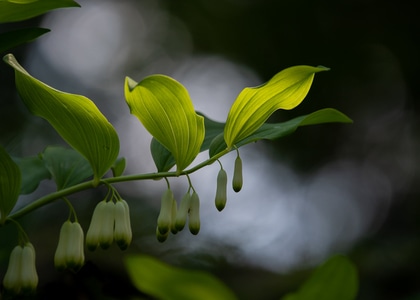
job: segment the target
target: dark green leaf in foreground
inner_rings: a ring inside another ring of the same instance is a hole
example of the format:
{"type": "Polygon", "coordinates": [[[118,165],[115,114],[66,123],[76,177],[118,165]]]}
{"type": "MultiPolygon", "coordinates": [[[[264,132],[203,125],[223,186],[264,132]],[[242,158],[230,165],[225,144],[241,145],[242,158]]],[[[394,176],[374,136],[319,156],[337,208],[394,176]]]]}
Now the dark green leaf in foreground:
{"type": "Polygon", "coordinates": [[[315,270],[311,277],[306,281],[296,293],[289,294],[282,298],[282,300],[310,300],[314,299],[331,300],[352,300],[356,298],[358,290],[358,277],[356,268],[350,260],[343,256],[334,256],[315,270]]]}
{"type": "Polygon", "coordinates": [[[25,29],[20,29],[3,33],[0,34],[0,53],[25,43],[29,42],[50,31],[49,29],[41,28],[23,28],[25,29]]]}
{"type": "Polygon", "coordinates": [[[125,261],[126,268],[133,283],[139,290],[157,299],[164,300],[213,300],[217,299],[224,300],[233,300],[237,299],[233,292],[224,285],[220,280],[208,273],[202,271],[182,269],[168,265],[154,258],[143,255],[138,255],[134,256],[128,256],[125,261]]]}
{"type": "Polygon", "coordinates": [[[95,184],[99,183],[100,178],[107,172],[114,163],[119,153],[119,138],[114,128],[91,100],[81,95],[71,94],[60,91],[48,86],[30,75],[16,60],[12,54],[7,54],[3,60],[15,69],[15,76],[16,86],[20,96],[25,104],[32,114],[39,116],[47,120],[67,143],[85,157],[90,163],[94,173],[95,184]]]}
{"type": "Polygon", "coordinates": [[[29,194],[36,190],[42,180],[49,179],[51,178],[51,174],[45,166],[44,162],[40,156],[30,156],[32,157],[16,158],[12,158],[18,165],[22,175],[22,183],[21,185],[20,194],[29,194]]]}
{"type": "Polygon", "coordinates": [[[93,175],[92,169],[88,161],[80,154],[72,149],[67,149],[62,147],[52,146],[48,146],[42,154],[42,157],[46,167],[48,169],[57,185],[57,191],[74,185],[79,183],[93,175]]]}
{"type": "Polygon", "coordinates": [[[0,145],[0,224],[4,223],[8,215],[11,211],[15,205],[17,200],[20,193],[21,181],[21,174],[18,165],[14,162],[6,151],[0,145]]]}
{"type": "Polygon", "coordinates": [[[69,7],[80,7],[79,4],[71,0],[12,0],[6,1],[2,0],[4,1],[0,1],[0,23],[12,22],[25,20],[42,14],[55,9],[69,7]]]}
{"type": "MultiPolygon", "coordinates": [[[[263,139],[274,140],[288,135],[294,132],[298,127],[303,126],[330,123],[352,123],[352,120],[339,111],[331,108],[326,108],[314,112],[308,115],[301,116],[285,122],[279,123],[264,123],[261,127],[248,137],[238,142],[235,146],[239,147],[263,139]]],[[[210,158],[226,148],[226,144],[223,138],[223,135],[219,135],[213,140],[209,150],[210,158]]]]}

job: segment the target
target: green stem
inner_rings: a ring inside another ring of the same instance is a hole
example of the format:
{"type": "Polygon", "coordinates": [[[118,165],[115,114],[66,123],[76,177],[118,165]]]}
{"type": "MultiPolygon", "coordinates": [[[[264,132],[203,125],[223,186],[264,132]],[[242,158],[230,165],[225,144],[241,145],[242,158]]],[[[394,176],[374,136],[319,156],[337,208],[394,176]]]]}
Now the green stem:
{"type": "MultiPolygon", "coordinates": [[[[97,187],[97,180],[90,180],[58,191],[47,195],[36,200],[24,207],[8,216],[6,223],[12,222],[12,219],[17,219],[31,212],[56,200],[87,189],[97,187]]],[[[183,171],[179,174],[176,172],[163,172],[140,174],[126,175],[115,177],[100,179],[99,185],[105,184],[106,185],[113,183],[142,180],[146,180],[171,177],[177,177],[190,174],[206,166],[210,165],[219,158],[228,153],[231,149],[225,149],[207,160],[187,170],[183,171]]]]}

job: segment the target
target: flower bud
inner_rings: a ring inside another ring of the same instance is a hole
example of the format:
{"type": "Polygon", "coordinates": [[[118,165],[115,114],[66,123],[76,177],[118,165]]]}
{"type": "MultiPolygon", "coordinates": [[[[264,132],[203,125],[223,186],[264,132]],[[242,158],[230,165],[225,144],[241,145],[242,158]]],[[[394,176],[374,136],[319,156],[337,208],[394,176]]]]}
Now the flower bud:
{"type": "Polygon", "coordinates": [[[106,249],[110,247],[113,242],[114,238],[114,234],[115,212],[115,203],[112,201],[107,201],[106,204],[105,208],[103,211],[101,229],[99,237],[99,244],[102,249],[106,249]]]}
{"type": "Polygon", "coordinates": [[[86,245],[89,250],[93,251],[97,248],[99,244],[99,240],[101,232],[101,227],[102,227],[104,211],[106,210],[106,201],[100,201],[96,206],[93,213],[90,225],[87,232],[86,237],[86,245]]]}
{"type": "Polygon", "coordinates": [[[4,288],[11,292],[15,294],[19,293],[21,289],[20,279],[21,267],[21,260],[23,248],[19,245],[12,250],[10,255],[8,267],[5,275],[3,281],[4,288]]]}
{"type": "Polygon", "coordinates": [[[172,191],[168,188],[162,196],[161,201],[161,207],[159,215],[157,221],[157,225],[159,232],[163,235],[167,233],[170,230],[172,221],[172,213],[173,199],[173,195],[172,191]]]}
{"type": "Polygon", "coordinates": [[[91,222],[88,230],[86,236],[86,244],[89,250],[93,251],[99,246],[104,249],[107,249],[112,243],[114,239],[115,208],[115,205],[113,201],[105,202],[107,201],[102,201],[97,204],[93,213],[91,222]]]}
{"type": "Polygon", "coordinates": [[[75,271],[79,270],[84,264],[84,250],[83,246],[84,238],[84,234],[82,229],[79,223],[75,222],[66,221],[62,226],[60,232],[59,240],[56,252],[54,258],[55,267],[60,270],[63,270],[67,268],[71,269],[75,271]]]}
{"type": "Polygon", "coordinates": [[[242,189],[243,182],[242,171],[242,161],[239,155],[238,155],[235,160],[234,168],[234,172],[232,182],[233,191],[238,192],[242,189]]]}
{"type": "Polygon", "coordinates": [[[195,235],[199,233],[200,227],[200,223],[199,206],[200,206],[198,194],[194,191],[191,197],[190,203],[189,216],[189,229],[191,233],[195,235]]]}
{"type": "Polygon", "coordinates": [[[191,196],[189,192],[185,194],[181,200],[179,208],[178,208],[176,217],[175,222],[175,226],[179,232],[180,231],[185,227],[183,226],[185,226],[190,206],[190,202],[191,196]]]}
{"type": "Polygon", "coordinates": [[[218,211],[222,211],[224,208],[226,204],[227,198],[227,180],[228,180],[226,171],[222,168],[221,168],[218,174],[217,179],[217,186],[215,198],[215,204],[218,211]]]}
{"type": "Polygon", "coordinates": [[[177,203],[175,199],[173,198],[172,197],[172,202],[171,219],[171,232],[174,234],[176,234],[178,231],[176,227],[176,223],[177,209],[177,203]]]}
{"type": "Polygon", "coordinates": [[[5,276],[3,280],[3,284],[6,289],[15,294],[19,294],[21,292],[31,292],[35,290],[38,284],[38,276],[36,271],[35,260],[35,249],[31,243],[26,243],[23,247],[19,245],[14,248],[11,253],[8,268],[6,272],[5,276]]]}
{"type": "Polygon", "coordinates": [[[125,250],[130,244],[132,239],[132,234],[130,218],[129,207],[125,200],[121,200],[116,202],[115,207],[115,219],[114,238],[117,244],[121,250],[125,250]]]}
{"type": "Polygon", "coordinates": [[[35,254],[35,249],[31,243],[27,243],[23,248],[22,252],[21,265],[21,287],[23,292],[27,292],[34,291],[38,284],[38,277],[35,263],[36,259],[35,254]]]}

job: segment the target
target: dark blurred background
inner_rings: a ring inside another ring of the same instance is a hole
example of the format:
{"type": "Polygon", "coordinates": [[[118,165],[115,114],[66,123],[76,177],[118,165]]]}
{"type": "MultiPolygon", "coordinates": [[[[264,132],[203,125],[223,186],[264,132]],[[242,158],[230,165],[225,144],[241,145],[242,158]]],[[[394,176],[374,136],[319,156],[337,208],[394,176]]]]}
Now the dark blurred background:
{"type": "MultiPolygon", "coordinates": [[[[58,89],[87,96],[94,101],[116,128],[121,139],[121,153],[129,162],[127,173],[152,172],[154,168],[149,151],[150,136],[129,112],[124,100],[123,87],[125,75],[139,81],[149,74],[160,73],[172,76],[187,87],[196,108],[217,121],[224,121],[232,102],[244,87],[260,85],[285,67],[302,64],[328,66],[331,70],[316,75],[311,91],[303,103],[293,111],[277,111],[269,121],[279,122],[326,107],[337,108],[354,120],[354,124],[330,124],[300,128],[295,134],[274,142],[261,142],[241,149],[244,166],[244,190],[238,194],[230,193],[227,207],[221,214],[216,211],[213,203],[218,167],[212,165],[191,177],[202,199],[202,230],[196,238],[184,231],[161,245],[155,240],[154,233],[160,195],[166,185],[162,182],[121,183],[118,187],[132,208],[134,241],[127,253],[148,253],[173,264],[207,270],[217,275],[242,299],[276,299],[298,287],[307,276],[310,269],[335,253],[347,254],[357,266],[360,278],[359,299],[420,299],[419,178],[419,133],[420,61],[420,32],[417,9],[413,1],[277,1],[273,0],[95,1],[79,1],[81,8],[59,10],[23,23],[2,25],[1,30],[36,24],[53,30],[34,42],[11,51],[32,75],[58,89]]],[[[52,260],[60,226],[67,216],[66,205],[57,202],[22,219],[37,250],[41,292],[44,299],[66,290],[70,299],[124,299],[136,294],[128,283],[122,264],[122,255],[117,248],[88,255],[88,264],[77,276],[53,270],[52,260]]],[[[31,117],[16,95],[12,69],[2,63],[0,67],[0,143],[14,156],[36,155],[48,145],[64,143],[45,121],[31,117]]],[[[82,226],[87,229],[94,204],[105,196],[105,190],[98,189],[75,195],[72,199],[80,215],[82,226]]],[[[16,242],[14,228],[0,228],[2,248],[0,269],[5,271],[7,254],[16,242]]],[[[54,189],[52,183],[44,182],[35,194],[21,197],[18,206],[54,189]]],[[[178,199],[186,192],[187,182],[182,178],[170,181],[178,199]]],[[[221,160],[231,176],[234,156],[229,155],[221,160]]]]}

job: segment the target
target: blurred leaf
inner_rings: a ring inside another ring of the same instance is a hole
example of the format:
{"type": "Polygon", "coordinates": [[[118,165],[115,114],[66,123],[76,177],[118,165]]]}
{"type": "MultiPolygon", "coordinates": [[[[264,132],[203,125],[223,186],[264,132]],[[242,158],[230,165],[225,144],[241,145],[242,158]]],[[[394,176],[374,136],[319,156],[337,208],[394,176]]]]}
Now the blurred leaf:
{"type": "Polygon", "coordinates": [[[20,29],[3,33],[0,34],[0,53],[20,45],[27,42],[31,41],[46,33],[50,31],[49,29],[39,28],[23,28],[25,29],[20,29]]]}
{"type": "Polygon", "coordinates": [[[42,154],[42,158],[45,164],[57,186],[57,190],[59,190],[72,186],[81,182],[87,178],[93,175],[93,171],[87,160],[80,154],[72,149],[67,149],[62,147],[52,146],[48,146],[42,154]]]}
{"type": "Polygon", "coordinates": [[[116,160],[119,152],[119,141],[118,136],[114,128],[108,121],[91,100],[83,96],[72,94],[62,92],[52,88],[33,77],[20,66],[12,54],[9,54],[4,57],[5,62],[15,69],[16,86],[20,96],[25,104],[32,113],[47,120],[61,136],[65,140],[88,160],[93,170],[96,185],[102,176],[106,173],[116,160]]]}
{"type": "Polygon", "coordinates": [[[11,211],[15,205],[17,200],[20,193],[21,181],[21,173],[18,166],[11,158],[7,152],[0,145],[0,223],[3,224],[6,218],[11,211]]]}
{"type": "Polygon", "coordinates": [[[121,157],[116,160],[111,168],[112,172],[114,177],[117,177],[122,175],[126,167],[126,159],[123,157],[121,157]]]}
{"type": "Polygon", "coordinates": [[[126,100],[131,112],[139,119],[147,130],[151,133],[153,137],[169,150],[175,159],[177,167],[177,172],[180,172],[188,166],[195,158],[199,152],[204,138],[204,118],[196,114],[190,98],[187,91],[183,85],[169,77],[161,75],[153,75],[143,79],[142,81],[138,83],[127,77],[125,84],[125,94],[126,100]]]}
{"type": "Polygon", "coordinates": [[[163,300],[212,300],[216,299],[227,300],[232,300],[237,299],[233,292],[224,285],[220,280],[208,273],[202,271],[182,269],[165,264],[154,258],[143,255],[137,255],[135,256],[128,256],[125,261],[126,268],[127,268],[132,281],[139,290],[153,297],[163,300]]]}
{"type": "Polygon", "coordinates": [[[351,300],[356,298],[358,290],[358,277],[356,268],[350,260],[343,256],[334,256],[315,270],[311,277],[306,281],[296,293],[289,294],[282,298],[282,300],[309,300],[313,299],[332,300],[351,300]]]}
{"type": "Polygon", "coordinates": [[[0,1],[0,23],[12,22],[25,20],[42,14],[55,9],[67,7],[80,7],[79,4],[71,0],[38,0],[34,1],[28,0],[16,0],[12,1],[0,1]]]}
{"type": "Polygon", "coordinates": [[[322,67],[300,66],[295,66],[281,71],[265,84],[258,87],[246,88],[241,92],[233,104],[228,115],[224,132],[224,136],[226,143],[229,148],[249,136],[262,126],[272,113],[279,109],[284,109],[288,110],[292,109],[301,103],[306,96],[311,86],[315,73],[328,70],[328,68],[322,67]]]}
{"type": "MultiPolygon", "coordinates": [[[[312,113],[308,115],[301,116],[285,122],[279,123],[264,123],[261,127],[248,137],[235,144],[238,147],[260,140],[265,139],[272,140],[280,138],[293,133],[298,127],[303,126],[335,122],[340,123],[352,123],[352,120],[339,111],[331,108],[325,108],[312,113]]],[[[209,152],[210,158],[226,148],[226,144],[221,134],[212,141],[209,152]]]]}
{"type": "Polygon", "coordinates": [[[20,190],[20,194],[29,194],[36,190],[42,180],[49,179],[51,178],[51,174],[45,166],[44,161],[38,156],[34,156],[30,157],[18,158],[13,158],[13,159],[19,167],[22,177],[22,182],[20,190]]]}

